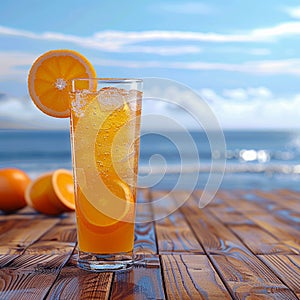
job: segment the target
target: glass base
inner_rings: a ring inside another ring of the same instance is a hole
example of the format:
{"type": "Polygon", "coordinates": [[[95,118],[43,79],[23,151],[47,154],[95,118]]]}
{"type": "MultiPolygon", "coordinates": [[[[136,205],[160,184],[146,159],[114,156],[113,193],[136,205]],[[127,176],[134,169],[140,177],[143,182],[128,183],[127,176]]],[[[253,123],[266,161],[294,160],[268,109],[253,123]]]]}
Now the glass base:
{"type": "Polygon", "coordinates": [[[98,272],[124,271],[132,268],[134,262],[133,257],[133,252],[116,253],[108,254],[100,254],[90,253],[79,251],[78,256],[77,264],[79,268],[89,271],[98,272]]]}

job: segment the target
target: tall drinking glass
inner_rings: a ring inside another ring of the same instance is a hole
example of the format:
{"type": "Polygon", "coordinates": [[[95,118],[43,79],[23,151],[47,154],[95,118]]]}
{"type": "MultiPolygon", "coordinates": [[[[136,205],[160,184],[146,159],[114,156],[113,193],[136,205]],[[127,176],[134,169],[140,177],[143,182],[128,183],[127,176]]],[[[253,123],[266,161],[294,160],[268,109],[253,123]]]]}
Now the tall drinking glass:
{"type": "Polygon", "coordinates": [[[73,167],[75,186],[75,195],[78,243],[78,266],[83,269],[95,271],[122,270],[131,267],[133,259],[135,207],[139,149],[140,123],[142,95],[142,80],[138,79],[76,79],[72,81],[71,104],[71,138],[73,167]]]}

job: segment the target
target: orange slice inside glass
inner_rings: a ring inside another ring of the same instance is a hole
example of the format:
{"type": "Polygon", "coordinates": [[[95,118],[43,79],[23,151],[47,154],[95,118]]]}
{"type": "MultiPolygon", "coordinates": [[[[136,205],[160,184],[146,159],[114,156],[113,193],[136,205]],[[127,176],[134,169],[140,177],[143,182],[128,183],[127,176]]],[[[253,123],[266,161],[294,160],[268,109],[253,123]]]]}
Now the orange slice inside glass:
{"type": "Polygon", "coordinates": [[[82,193],[79,188],[78,192],[80,195],[81,200],[79,205],[81,209],[78,210],[78,214],[81,215],[81,221],[86,222],[86,226],[92,230],[96,231],[103,230],[103,231],[116,229],[124,223],[130,222],[132,223],[134,219],[135,207],[133,196],[130,189],[126,183],[119,181],[118,180],[118,184],[123,194],[122,196],[119,192],[118,198],[119,196],[118,204],[116,207],[110,200],[112,199],[102,199],[101,201],[105,211],[110,211],[109,215],[114,215],[113,218],[109,216],[94,208],[92,204],[88,201],[82,193]]]}
{"type": "MultiPolygon", "coordinates": [[[[77,78],[96,78],[96,73],[91,63],[81,54],[72,50],[52,50],[40,56],[33,64],[30,70],[28,78],[28,88],[30,96],[37,107],[46,114],[53,117],[62,118],[66,118],[70,116],[69,92],[71,91],[71,80],[77,78]]],[[[92,87],[86,87],[87,89],[92,87]]]]}

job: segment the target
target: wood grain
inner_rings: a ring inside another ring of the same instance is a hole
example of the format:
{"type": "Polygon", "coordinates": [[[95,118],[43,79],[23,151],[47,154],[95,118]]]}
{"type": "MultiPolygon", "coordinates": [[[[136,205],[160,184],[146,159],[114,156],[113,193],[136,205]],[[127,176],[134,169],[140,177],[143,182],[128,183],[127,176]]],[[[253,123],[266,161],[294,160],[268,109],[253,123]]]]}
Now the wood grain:
{"type": "Polygon", "coordinates": [[[225,253],[229,251],[234,248],[241,249],[248,251],[246,246],[223,224],[211,214],[208,211],[200,210],[196,207],[182,207],[181,209],[185,216],[188,216],[187,220],[189,224],[197,238],[200,242],[206,253],[211,254],[217,254],[225,253]]]}
{"type": "Polygon", "coordinates": [[[156,254],[157,252],[157,247],[155,233],[154,223],[152,222],[149,222],[145,223],[139,223],[135,224],[135,239],[134,252],[137,254],[156,254]]]}
{"type": "Polygon", "coordinates": [[[194,234],[190,228],[184,217],[179,210],[165,218],[155,223],[156,233],[158,241],[158,246],[160,254],[171,252],[172,253],[204,253],[203,249],[197,240],[194,234]]]}
{"type": "Polygon", "coordinates": [[[288,254],[292,254],[294,253],[293,249],[279,240],[274,237],[269,233],[260,227],[255,224],[247,224],[243,225],[231,225],[230,228],[242,241],[255,255],[262,254],[278,254],[283,253],[288,254]]]}
{"type": "Polygon", "coordinates": [[[224,255],[211,255],[212,261],[214,265],[218,270],[230,291],[233,296],[237,299],[258,299],[266,297],[270,299],[297,299],[296,295],[284,284],[279,279],[272,271],[255,256],[245,252],[236,250],[224,255]]]}
{"type": "Polygon", "coordinates": [[[101,299],[105,300],[109,298],[110,289],[112,282],[113,277],[113,273],[98,273],[88,272],[80,269],[75,266],[69,265],[65,267],[60,273],[48,294],[46,299],[52,300],[65,299],[101,299]]]}
{"type": "Polygon", "coordinates": [[[29,219],[17,219],[15,220],[11,219],[7,221],[2,221],[0,235],[1,245],[5,245],[5,247],[0,247],[0,254],[16,253],[21,251],[37,240],[46,232],[58,222],[58,220],[54,218],[53,219],[43,217],[45,218],[29,219]]]}
{"type": "Polygon", "coordinates": [[[71,255],[73,252],[76,245],[75,243],[69,243],[62,241],[46,241],[40,240],[26,248],[25,252],[23,253],[32,255],[45,254],[54,255],[58,254],[71,255]]]}
{"type": "Polygon", "coordinates": [[[286,189],[284,192],[283,190],[278,192],[279,193],[269,193],[259,190],[258,189],[255,193],[263,198],[267,199],[271,199],[272,201],[276,203],[280,206],[289,209],[293,208],[292,209],[297,212],[300,213],[300,199],[296,194],[291,191],[287,192],[286,189]]]}
{"type": "Polygon", "coordinates": [[[126,272],[122,272],[116,273],[113,284],[112,289],[111,299],[118,299],[122,300],[131,299],[165,299],[164,290],[164,284],[161,275],[159,257],[150,255],[140,262],[136,263],[132,270],[126,272]]]}
{"type": "Polygon", "coordinates": [[[279,219],[273,214],[269,214],[261,212],[254,213],[245,213],[247,217],[271,234],[283,243],[289,246],[291,241],[294,246],[290,247],[293,252],[299,254],[300,252],[300,232],[289,224],[279,219]]]}
{"type": "Polygon", "coordinates": [[[162,255],[163,268],[167,294],[168,299],[231,299],[230,295],[220,278],[205,255],[190,255],[162,255]]]}
{"type": "Polygon", "coordinates": [[[19,256],[18,254],[6,254],[4,255],[0,255],[0,268],[2,268],[6,266],[8,264],[13,260],[19,256]]]}
{"type": "Polygon", "coordinates": [[[73,224],[64,225],[66,224],[59,222],[42,236],[41,239],[43,241],[57,241],[71,243],[76,243],[77,241],[77,235],[76,226],[73,222],[73,224]]]}
{"type": "Polygon", "coordinates": [[[269,268],[273,270],[282,281],[300,298],[300,255],[260,255],[259,257],[269,268]]]}
{"type": "Polygon", "coordinates": [[[58,255],[25,255],[19,256],[5,267],[0,270],[0,299],[43,299],[55,281],[59,272],[69,258],[68,256],[58,255]]]}
{"type": "Polygon", "coordinates": [[[159,219],[155,223],[155,227],[158,244],[158,250],[160,254],[171,252],[174,253],[203,253],[203,250],[196,237],[191,229],[188,224],[185,217],[179,209],[170,214],[166,213],[165,217],[161,219],[160,218],[162,211],[168,212],[173,210],[174,207],[179,207],[186,202],[186,198],[189,196],[182,192],[178,192],[176,198],[174,195],[163,192],[156,192],[151,194],[153,194],[153,198],[161,198],[167,196],[166,200],[158,206],[154,212],[155,219],[159,219]]]}
{"type": "MultiPolygon", "coordinates": [[[[157,254],[157,246],[155,234],[154,222],[152,222],[153,218],[153,212],[151,207],[147,209],[143,206],[137,206],[136,216],[135,233],[135,245],[134,249],[135,253],[140,254],[157,254]]],[[[151,200],[151,196],[148,189],[139,189],[137,195],[137,201],[138,205],[141,204],[150,204],[151,200]]]]}
{"type": "Polygon", "coordinates": [[[133,268],[127,272],[111,273],[96,273],[83,271],[76,266],[76,234],[75,213],[70,213],[52,217],[36,213],[29,207],[10,215],[0,214],[0,299],[170,299],[300,299],[300,193],[288,190],[267,191],[249,190],[219,190],[214,199],[205,208],[199,209],[198,202],[202,192],[199,190],[192,193],[185,191],[151,191],[147,189],[140,189],[138,195],[138,203],[148,204],[142,209],[137,211],[146,222],[137,222],[135,229],[135,245],[136,261],[133,268]]]}

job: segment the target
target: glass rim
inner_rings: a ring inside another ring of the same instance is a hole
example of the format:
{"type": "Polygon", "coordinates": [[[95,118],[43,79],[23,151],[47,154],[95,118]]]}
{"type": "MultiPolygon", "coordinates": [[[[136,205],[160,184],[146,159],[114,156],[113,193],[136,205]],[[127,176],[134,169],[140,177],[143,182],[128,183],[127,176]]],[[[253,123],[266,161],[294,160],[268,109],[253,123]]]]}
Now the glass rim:
{"type": "Polygon", "coordinates": [[[77,81],[97,81],[103,83],[131,83],[135,82],[138,83],[142,83],[143,81],[142,79],[136,78],[100,78],[97,77],[93,78],[75,78],[70,81],[73,83],[77,81]]]}

